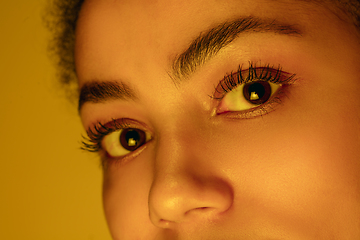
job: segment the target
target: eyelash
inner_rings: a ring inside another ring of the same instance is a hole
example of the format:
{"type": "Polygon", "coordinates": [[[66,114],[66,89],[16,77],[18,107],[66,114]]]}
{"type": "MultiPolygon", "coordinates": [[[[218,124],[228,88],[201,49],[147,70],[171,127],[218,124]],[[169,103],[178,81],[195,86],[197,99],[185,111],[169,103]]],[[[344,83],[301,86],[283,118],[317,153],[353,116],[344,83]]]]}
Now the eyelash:
{"type": "Polygon", "coordinates": [[[270,82],[276,84],[288,84],[292,83],[296,75],[297,74],[290,74],[282,71],[281,65],[275,68],[275,67],[268,64],[264,67],[258,67],[250,61],[248,69],[243,70],[242,65],[240,65],[236,73],[231,72],[231,73],[226,75],[220,83],[215,87],[215,91],[212,97],[217,100],[221,100],[226,94],[234,89],[239,85],[261,80],[262,81],[270,82]],[[248,72],[247,77],[244,76],[244,72],[248,72]],[[290,76],[284,76],[288,75],[290,76]]]}
{"type": "Polygon", "coordinates": [[[215,88],[214,94],[210,97],[220,102],[225,97],[228,92],[230,92],[239,86],[245,84],[260,81],[270,82],[275,84],[279,84],[281,88],[276,92],[274,94],[268,101],[264,103],[244,111],[235,111],[233,112],[219,113],[231,118],[248,119],[264,115],[272,111],[276,105],[280,104],[283,96],[285,92],[283,88],[294,83],[296,80],[295,78],[296,74],[292,74],[282,71],[281,64],[276,67],[272,65],[268,64],[263,67],[257,67],[255,63],[249,62],[249,67],[243,71],[242,65],[240,65],[237,72],[225,75],[223,79],[215,88]]]}
{"type": "Polygon", "coordinates": [[[86,136],[82,136],[83,138],[82,145],[81,149],[86,151],[93,152],[99,152],[102,148],[101,143],[104,137],[110,134],[111,133],[121,129],[129,128],[130,124],[130,120],[128,119],[113,119],[111,122],[104,124],[99,123],[95,126],[93,130],[89,128],[87,131],[87,138],[86,136]]]}
{"type": "MultiPolygon", "coordinates": [[[[276,68],[275,68],[269,64],[264,67],[256,67],[256,64],[249,62],[249,66],[248,69],[243,70],[241,64],[239,67],[237,72],[226,75],[215,88],[215,91],[212,97],[213,98],[220,101],[226,94],[234,89],[239,85],[261,80],[278,84],[289,84],[295,79],[295,74],[291,75],[282,71],[282,67],[280,65],[276,68]],[[243,76],[248,72],[247,77],[243,76]]],[[[87,137],[82,135],[83,139],[81,149],[91,152],[99,152],[102,148],[101,144],[104,137],[118,130],[129,128],[131,125],[132,119],[111,119],[113,120],[105,124],[97,123],[92,130],[90,127],[87,131],[87,137]]],[[[259,112],[259,115],[263,115],[264,109],[256,107],[255,108],[240,114],[245,115],[255,111],[259,112]]],[[[271,101],[280,103],[280,98],[276,97],[271,101]]],[[[248,118],[247,116],[242,118],[248,118]]]]}

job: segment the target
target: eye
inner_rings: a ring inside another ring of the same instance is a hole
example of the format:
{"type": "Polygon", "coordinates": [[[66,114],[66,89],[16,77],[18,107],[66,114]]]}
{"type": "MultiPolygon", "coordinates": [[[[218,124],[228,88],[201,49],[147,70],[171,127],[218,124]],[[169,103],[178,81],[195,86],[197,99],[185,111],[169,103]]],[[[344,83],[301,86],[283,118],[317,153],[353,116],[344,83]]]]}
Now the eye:
{"type": "Polygon", "coordinates": [[[272,91],[272,87],[270,83],[263,81],[255,81],[257,82],[249,83],[245,84],[243,88],[243,94],[245,98],[248,102],[252,104],[257,105],[264,103],[268,100],[274,91],[272,91]]]}
{"type": "Polygon", "coordinates": [[[252,118],[266,114],[274,110],[277,105],[281,102],[285,88],[295,82],[295,74],[291,74],[283,71],[281,65],[276,68],[270,65],[266,65],[265,67],[258,67],[250,62],[248,69],[242,70],[242,66],[240,66],[237,72],[226,75],[220,82],[216,88],[213,97],[219,101],[216,108],[216,115],[226,114],[226,116],[238,118],[252,118]]]}
{"type": "Polygon", "coordinates": [[[132,128],[124,128],[126,129],[121,129],[111,133],[104,137],[102,143],[102,147],[107,153],[111,157],[121,157],[126,155],[136,150],[142,146],[151,139],[150,134],[140,129],[132,128]]]}
{"type": "Polygon", "coordinates": [[[258,80],[260,81],[255,81],[240,85],[231,91],[225,94],[218,108],[217,114],[220,114],[226,112],[233,111],[245,111],[256,107],[267,102],[273,95],[281,86],[281,84],[277,84],[265,81],[258,80]]]}

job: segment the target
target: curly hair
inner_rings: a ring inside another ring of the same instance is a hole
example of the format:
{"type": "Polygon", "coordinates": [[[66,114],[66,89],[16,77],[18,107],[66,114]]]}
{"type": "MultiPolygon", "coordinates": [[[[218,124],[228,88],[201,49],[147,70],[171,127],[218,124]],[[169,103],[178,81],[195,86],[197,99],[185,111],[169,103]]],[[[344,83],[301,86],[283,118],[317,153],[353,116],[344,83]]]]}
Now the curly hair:
{"type": "Polygon", "coordinates": [[[56,65],[58,78],[60,83],[64,89],[67,96],[71,101],[76,99],[78,90],[74,54],[76,25],[81,7],[85,0],[53,0],[47,8],[45,23],[51,34],[52,38],[48,46],[48,50],[56,65]]]}
{"type": "MultiPolygon", "coordinates": [[[[78,94],[78,89],[74,56],[75,34],[76,25],[79,13],[82,5],[85,0],[52,0],[51,5],[47,12],[48,14],[45,22],[53,37],[49,45],[49,52],[54,59],[57,67],[57,73],[59,81],[63,87],[69,99],[74,100],[74,96],[76,99],[78,94]]],[[[360,33],[360,0],[302,0],[300,1],[315,2],[333,6],[338,10],[342,11],[357,28],[360,33]]]]}

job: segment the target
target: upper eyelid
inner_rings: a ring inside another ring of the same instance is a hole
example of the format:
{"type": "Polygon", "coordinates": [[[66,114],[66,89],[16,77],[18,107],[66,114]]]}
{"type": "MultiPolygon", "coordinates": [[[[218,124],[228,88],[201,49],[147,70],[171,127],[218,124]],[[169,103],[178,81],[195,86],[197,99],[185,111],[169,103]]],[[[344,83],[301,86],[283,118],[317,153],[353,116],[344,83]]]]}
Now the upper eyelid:
{"type": "Polygon", "coordinates": [[[151,136],[154,136],[153,131],[150,127],[143,123],[129,118],[118,118],[120,119],[113,118],[112,120],[107,122],[104,124],[100,122],[99,122],[92,127],[89,127],[87,131],[87,138],[85,137],[84,136],[85,140],[93,144],[97,144],[98,145],[97,150],[101,150],[101,142],[103,138],[112,133],[123,129],[130,128],[139,129],[145,132],[149,132],[151,136]]]}
{"type": "Polygon", "coordinates": [[[282,70],[282,66],[280,64],[276,67],[273,65],[267,64],[263,66],[258,67],[256,63],[249,62],[249,67],[244,70],[243,65],[239,65],[238,70],[225,75],[220,81],[217,86],[214,86],[215,90],[211,98],[218,100],[220,100],[224,97],[226,93],[232,91],[236,87],[242,84],[246,84],[255,80],[262,80],[269,81],[273,83],[282,84],[290,84],[294,79],[295,81],[296,74],[291,74],[287,72],[282,70]],[[234,75],[236,75],[236,80],[234,79],[234,75]],[[246,77],[243,76],[249,73],[246,77]],[[275,76],[273,75],[276,71],[275,76]]]}
{"type": "Polygon", "coordinates": [[[101,135],[106,135],[121,129],[127,128],[129,125],[128,123],[124,122],[124,119],[120,119],[123,121],[121,122],[120,123],[118,119],[112,119],[112,120],[104,124],[100,123],[100,122],[95,125],[94,125],[93,129],[89,128],[87,131],[88,137],[91,138],[98,138],[100,134],[101,135]],[[114,125],[110,126],[108,125],[112,123],[114,125]]]}

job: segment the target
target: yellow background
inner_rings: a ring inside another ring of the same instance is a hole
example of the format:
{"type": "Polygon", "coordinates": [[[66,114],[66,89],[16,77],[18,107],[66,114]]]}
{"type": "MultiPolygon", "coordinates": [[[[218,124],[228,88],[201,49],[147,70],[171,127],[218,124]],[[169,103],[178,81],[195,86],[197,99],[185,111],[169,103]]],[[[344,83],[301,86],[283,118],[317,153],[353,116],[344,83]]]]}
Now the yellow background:
{"type": "Polygon", "coordinates": [[[70,105],[56,85],[56,80],[53,66],[47,57],[46,46],[49,35],[42,22],[42,17],[45,6],[46,0],[0,0],[0,76],[1,80],[0,89],[0,143],[1,149],[0,160],[0,239],[9,240],[104,240],[110,239],[103,215],[101,201],[101,171],[97,157],[79,150],[81,138],[83,132],[75,106],[70,105]]]}

